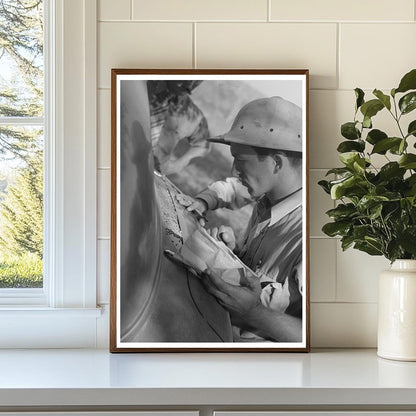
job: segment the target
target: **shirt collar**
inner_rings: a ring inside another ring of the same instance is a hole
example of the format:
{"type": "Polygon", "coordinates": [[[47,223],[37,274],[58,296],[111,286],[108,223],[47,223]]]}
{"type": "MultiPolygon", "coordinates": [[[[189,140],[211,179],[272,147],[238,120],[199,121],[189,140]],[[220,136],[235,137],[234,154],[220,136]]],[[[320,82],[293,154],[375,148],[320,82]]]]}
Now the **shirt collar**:
{"type": "Polygon", "coordinates": [[[296,192],[275,205],[271,207],[271,217],[270,221],[269,226],[272,226],[284,217],[302,205],[302,188],[296,192]]]}

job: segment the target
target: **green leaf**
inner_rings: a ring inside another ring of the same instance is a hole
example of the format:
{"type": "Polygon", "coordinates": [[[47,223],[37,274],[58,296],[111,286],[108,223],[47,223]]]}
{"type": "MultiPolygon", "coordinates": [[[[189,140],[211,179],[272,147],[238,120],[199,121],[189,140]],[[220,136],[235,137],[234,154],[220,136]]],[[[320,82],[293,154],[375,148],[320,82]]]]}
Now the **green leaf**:
{"type": "Polygon", "coordinates": [[[384,94],[381,90],[374,89],[373,94],[381,101],[385,108],[386,107],[389,111],[391,108],[391,103],[390,98],[389,96],[384,94]]]}
{"type": "Polygon", "coordinates": [[[370,213],[369,218],[373,220],[374,220],[380,217],[382,213],[383,206],[380,202],[379,204],[377,204],[371,208],[370,209],[370,213]]]}
{"type": "Polygon", "coordinates": [[[404,155],[398,160],[399,166],[406,169],[416,169],[416,155],[414,154],[409,153],[404,155]]]}
{"type": "Polygon", "coordinates": [[[361,111],[364,116],[365,117],[370,118],[376,115],[379,111],[383,109],[384,107],[383,103],[381,102],[377,99],[373,99],[366,102],[360,107],[361,111]]]}
{"type": "Polygon", "coordinates": [[[347,173],[351,173],[352,172],[350,168],[344,167],[340,168],[335,168],[331,169],[326,172],[326,176],[331,175],[329,174],[344,175],[347,173]]]}
{"type": "Polygon", "coordinates": [[[353,151],[362,152],[365,150],[365,143],[362,139],[357,141],[347,141],[341,142],[337,148],[337,151],[341,153],[349,152],[353,151]]]}
{"type": "Polygon", "coordinates": [[[381,140],[386,138],[389,136],[384,132],[383,131],[376,129],[374,129],[370,131],[367,136],[366,141],[373,145],[374,145],[381,140]]]}
{"type": "MultiPolygon", "coordinates": [[[[359,178],[355,176],[352,176],[348,178],[344,178],[340,181],[334,181],[332,182],[333,184],[331,188],[331,198],[335,200],[339,199],[346,195],[348,190],[352,191],[352,188],[357,188],[357,185],[361,184],[359,178]]],[[[349,192],[353,194],[359,189],[355,189],[354,192],[349,192]]]]}
{"type": "Polygon", "coordinates": [[[397,259],[402,257],[402,251],[398,242],[397,239],[393,239],[388,243],[387,248],[387,253],[386,257],[391,261],[393,261],[397,259]]]}
{"type": "Polygon", "coordinates": [[[412,174],[411,176],[407,178],[407,180],[410,186],[416,185],[416,174],[412,174]]]}
{"type": "Polygon", "coordinates": [[[400,210],[399,204],[397,203],[392,203],[387,205],[384,213],[384,217],[385,221],[390,221],[391,219],[394,223],[396,218],[400,210]]]}
{"type": "MultiPolygon", "coordinates": [[[[416,196],[416,174],[413,174],[405,180],[405,181],[408,186],[408,190],[406,194],[408,196],[416,196]]],[[[416,224],[416,221],[415,222],[416,224]]]]}
{"type": "Polygon", "coordinates": [[[403,178],[404,175],[406,171],[405,169],[400,167],[399,163],[395,162],[390,162],[386,164],[380,169],[380,170],[378,174],[379,178],[383,181],[387,181],[394,177],[399,178],[403,178]]]}
{"type": "Polygon", "coordinates": [[[411,188],[415,187],[415,195],[416,193],[416,174],[413,174],[407,178],[406,181],[410,188],[411,186],[411,188]]]}
{"type": "Polygon", "coordinates": [[[330,185],[329,181],[323,180],[322,180],[318,182],[318,185],[321,186],[324,191],[328,194],[330,194],[331,190],[330,192],[330,185]]]}
{"type": "Polygon", "coordinates": [[[373,230],[371,226],[369,225],[358,225],[353,228],[353,230],[352,234],[356,241],[357,240],[364,240],[366,236],[373,233],[373,230]]]}
{"type": "Polygon", "coordinates": [[[399,101],[399,107],[402,114],[406,114],[412,111],[416,108],[416,92],[411,92],[403,96],[399,101]]]}
{"type": "Polygon", "coordinates": [[[404,75],[400,82],[399,87],[395,89],[395,92],[401,92],[403,93],[407,91],[412,89],[416,89],[416,69],[411,70],[411,71],[404,75]]]}
{"type": "Polygon", "coordinates": [[[342,236],[341,242],[341,246],[343,251],[347,250],[349,248],[353,245],[354,241],[354,237],[348,235],[343,237],[342,236]]]}
{"type": "MultiPolygon", "coordinates": [[[[416,207],[416,196],[413,192],[412,195],[408,197],[407,198],[407,199],[411,205],[412,207],[416,207]]],[[[413,216],[413,209],[411,213],[413,216]]]]}
{"type": "Polygon", "coordinates": [[[356,180],[353,175],[352,176],[348,178],[344,178],[341,180],[332,182],[332,185],[330,190],[330,194],[332,199],[340,199],[344,194],[345,189],[349,186],[353,186],[356,180]]]}
{"type": "Polygon", "coordinates": [[[393,137],[389,137],[379,141],[375,144],[373,149],[371,153],[374,154],[384,154],[390,149],[395,146],[400,146],[402,139],[400,138],[393,137]]]}
{"type": "Polygon", "coordinates": [[[363,212],[365,212],[379,203],[383,201],[387,201],[390,200],[386,197],[381,195],[364,195],[361,199],[357,205],[357,209],[358,209],[363,212]]]}
{"type": "Polygon", "coordinates": [[[392,154],[398,155],[402,155],[405,150],[407,149],[408,145],[407,141],[405,139],[401,139],[400,143],[391,147],[389,150],[392,154]]]}
{"type": "Polygon", "coordinates": [[[403,154],[404,150],[406,150],[406,149],[408,145],[406,140],[404,139],[403,139],[400,144],[399,146],[399,150],[398,154],[400,155],[403,154]]]}
{"type": "Polygon", "coordinates": [[[359,154],[356,152],[346,152],[339,155],[339,157],[340,161],[347,166],[352,166],[355,161],[360,158],[359,154]]]}
{"type": "Polygon", "coordinates": [[[352,224],[348,221],[338,221],[336,222],[328,223],[326,224],[322,227],[322,231],[327,235],[331,237],[336,237],[334,236],[338,235],[342,236],[347,234],[352,224]]]}
{"type": "Polygon", "coordinates": [[[365,241],[370,245],[376,250],[380,252],[378,253],[382,253],[382,242],[378,239],[374,237],[369,236],[365,236],[365,241]]]}
{"type": "Polygon", "coordinates": [[[400,245],[405,251],[410,253],[414,255],[416,254],[416,226],[412,226],[407,228],[399,235],[398,241],[400,245]]]}
{"type": "Polygon", "coordinates": [[[391,90],[390,95],[394,98],[396,93],[396,89],[394,88],[392,89],[391,90]]]}
{"type": "Polygon", "coordinates": [[[352,216],[353,215],[357,212],[355,207],[353,203],[350,203],[346,204],[340,204],[335,208],[327,211],[326,214],[330,217],[336,220],[352,216]]]}
{"type": "MultiPolygon", "coordinates": [[[[413,224],[415,224],[416,222],[416,201],[414,200],[412,204],[412,207],[410,211],[410,215],[412,219],[413,224]]],[[[416,199],[416,196],[413,198],[416,199]]]]}
{"type": "Polygon", "coordinates": [[[355,140],[360,138],[362,136],[358,128],[357,130],[357,123],[355,122],[348,122],[341,125],[341,135],[347,139],[350,140],[355,140]]]}
{"type": "Polygon", "coordinates": [[[367,116],[364,116],[363,123],[362,121],[363,128],[372,128],[372,124],[371,117],[367,116]]]}
{"type": "Polygon", "coordinates": [[[358,110],[364,102],[364,98],[365,94],[363,90],[359,88],[355,88],[356,102],[356,111],[358,111],[358,110]]]}
{"type": "Polygon", "coordinates": [[[365,172],[366,164],[366,160],[361,158],[354,161],[353,166],[354,171],[358,173],[362,174],[365,172]]]}
{"type": "Polygon", "coordinates": [[[356,242],[354,246],[355,249],[365,252],[370,255],[376,256],[378,255],[382,255],[381,247],[379,248],[376,246],[375,248],[373,244],[370,244],[370,242],[356,242]]]}
{"type": "Polygon", "coordinates": [[[412,135],[416,137],[416,120],[415,120],[411,122],[408,127],[408,135],[412,135]]]}

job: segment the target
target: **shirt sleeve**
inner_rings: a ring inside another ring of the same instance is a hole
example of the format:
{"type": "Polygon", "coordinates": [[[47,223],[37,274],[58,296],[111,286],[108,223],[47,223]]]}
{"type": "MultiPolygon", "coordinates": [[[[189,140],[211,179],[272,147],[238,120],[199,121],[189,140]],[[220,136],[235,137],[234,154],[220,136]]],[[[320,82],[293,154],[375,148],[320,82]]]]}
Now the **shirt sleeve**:
{"type": "Polygon", "coordinates": [[[214,210],[220,208],[240,208],[251,202],[251,198],[247,190],[247,188],[242,185],[238,178],[231,177],[223,181],[217,181],[208,186],[208,188],[197,195],[197,198],[201,199],[206,202],[207,205],[210,210],[214,210]]]}
{"type": "Polygon", "coordinates": [[[266,285],[262,290],[260,297],[263,305],[271,309],[281,312],[286,312],[291,302],[291,292],[290,285],[294,285],[298,290],[301,297],[297,300],[301,299],[303,293],[302,274],[302,261],[301,261],[295,265],[292,270],[292,279],[289,275],[283,283],[276,282],[266,285]]]}

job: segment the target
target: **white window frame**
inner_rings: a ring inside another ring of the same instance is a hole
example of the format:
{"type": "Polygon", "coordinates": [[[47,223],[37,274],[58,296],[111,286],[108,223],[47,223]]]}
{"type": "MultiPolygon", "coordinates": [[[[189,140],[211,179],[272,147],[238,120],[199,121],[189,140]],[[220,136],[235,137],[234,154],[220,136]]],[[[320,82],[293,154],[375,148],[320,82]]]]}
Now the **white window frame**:
{"type": "Polygon", "coordinates": [[[44,0],[46,21],[45,50],[45,108],[45,137],[51,137],[55,140],[45,140],[45,246],[44,265],[45,283],[43,289],[13,289],[3,292],[0,309],[0,347],[32,348],[37,347],[95,347],[97,343],[97,324],[100,311],[96,304],[96,180],[97,174],[96,163],[96,43],[97,7],[96,0],[44,0]]]}

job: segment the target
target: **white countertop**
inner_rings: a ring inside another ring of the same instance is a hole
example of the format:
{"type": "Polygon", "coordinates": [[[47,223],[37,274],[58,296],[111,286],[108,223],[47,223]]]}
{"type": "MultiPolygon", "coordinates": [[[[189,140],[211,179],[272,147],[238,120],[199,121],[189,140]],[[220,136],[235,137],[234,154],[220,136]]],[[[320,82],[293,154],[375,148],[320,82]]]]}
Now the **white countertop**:
{"type": "Polygon", "coordinates": [[[0,407],[33,406],[88,406],[92,405],[109,406],[137,406],[170,405],[174,406],[235,405],[330,405],[416,405],[416,363],[397,362],[378,358],[375,350],[315,350],[310,353],[244,353],[214,354],[192,353],[159,353],[111,354],[104,350],[0,350],[0,407]]]}

